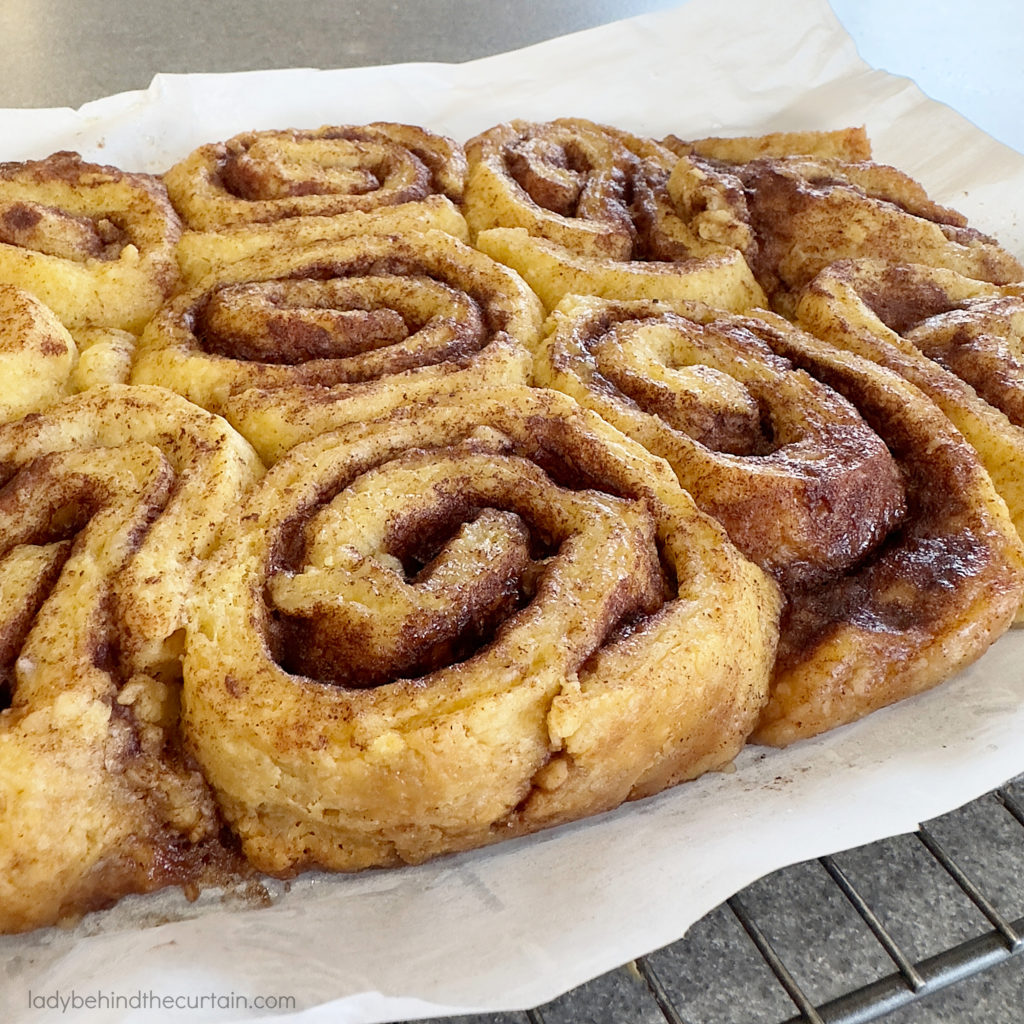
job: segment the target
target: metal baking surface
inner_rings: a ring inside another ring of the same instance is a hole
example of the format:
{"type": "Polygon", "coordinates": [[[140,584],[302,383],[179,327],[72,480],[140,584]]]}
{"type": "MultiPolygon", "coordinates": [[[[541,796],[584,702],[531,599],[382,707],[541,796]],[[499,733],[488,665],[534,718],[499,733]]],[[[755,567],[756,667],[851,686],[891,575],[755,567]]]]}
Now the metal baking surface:
{"type": "Polygon", "coordinates": [[[905,1024],[1010,1024],[1024,1020],[1024,910],[1024,780],[1024,775],[961,809],[922,825],[916,832],[775,872],[736,895],[693,927],[683,939],[597,979],[548,1004],[522,1013],[447,1018],[453,1024],[578,1024],[585,1021],[630,1024],[861,1024],[871,1021],[905,1024]]]}
{"type": "MultiPolygon", "coordinates": [[[[573,1024],[587,1021],[638,1024],[853,1024],[880,1019],[895,1024],[1007,1024],[1024,1020],[1024,775],[963,808],[924,825],[917,832],[785,869],[756,882],[703,919],[676,943],[611,972],[546,1005],[519,1013],[453,1018],[463,1024],[573,1024]]],[[[145,87],[154,73],[307,66],[340,67],[410,61],[460,61],[515,48],[575,30],[677,5],[675,0],[562,0],[544,5],[486,0],[335,0],[330,4],[294,0],[286,6],[275,0],[149,0],[5,0],[0,7],[0,107],[76,106],[109,93],[145,87]]],[[[1024,31],[1018,0],[979,0],[969,5],[938,0],[924,8],[915,0],[831,0],[867,62],[914,78],[928,94],[950,104],[1001,140],[1024,152],[1024,77],[1019,58],[1024,31]]]]}

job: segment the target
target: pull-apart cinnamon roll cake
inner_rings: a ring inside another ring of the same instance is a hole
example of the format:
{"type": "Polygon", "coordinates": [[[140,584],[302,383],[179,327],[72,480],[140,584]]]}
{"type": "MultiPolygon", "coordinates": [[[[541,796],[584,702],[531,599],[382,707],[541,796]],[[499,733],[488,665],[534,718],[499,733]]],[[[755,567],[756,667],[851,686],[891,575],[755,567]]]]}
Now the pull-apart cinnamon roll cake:
{"type": "Polygon", "coordinates": [[[783,745],[851,721],[936,684],[978,657],[1010,625],[1024,601],[1022,339],[1024,267],[900,171],[874,163],[862,129],[661,142],[589,120],[501,123],[466,142],[396,123],[246,133],[195,150],[159,178],[86,163],[72,153],[0,168],[0,933],[27,930],[166,884],[202,885],[230,866],[286,876],[312,866],[344,871],[414,862],[579,819],[727,766],[747,741],[783,745]]]}

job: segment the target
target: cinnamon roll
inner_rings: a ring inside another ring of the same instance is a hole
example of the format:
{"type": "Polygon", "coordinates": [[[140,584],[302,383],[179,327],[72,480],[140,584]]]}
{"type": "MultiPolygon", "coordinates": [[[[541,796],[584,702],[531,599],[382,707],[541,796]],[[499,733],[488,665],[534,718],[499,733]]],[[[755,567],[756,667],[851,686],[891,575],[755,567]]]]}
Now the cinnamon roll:
{"type": "Polygon", "coordinates": [[[2,593],[0,712],[0,932],[23,931],[110,903],[121,895],[171,884],[195,884],[219,850],[217,813],[201,775],[181,747],[177,724],[185,607],[198,562],[207,554],[218,522],[260,470],[252,450],[224,422],[164,390],[110,387],[67,398],[41,413],[0,426],[0,459],[5,485],[0,494],[0,586],[2,593]]]}
{"type": "Polygon", "coordinates": [[[759,137],[709,138],[687,142],[671,135],[661,143],[679,157],[665,186],[676,211],[708,245],[718,243],[741,252],[749,264],[757,266],[759,247],[748,205],[744,183],[731,164],[746,163],[757,158],[801,155],[850,161],[870,159],[870,143],[864,130],[860,128],[828,132],[801,132],[773,133],[759,137]]]}
{"type": "Polygon", "coordinates": [[[355,418],[378,412],[441,387],[454,387],[490,379],[525,380],[530,360],[524,348],[537,334],[543,313],[535,296],[513,272],[446,234],[434,231],[401,237],[371,235],[279,253],[261,254],[223,269],[169,302],[145,329],[139,341],[131,378],[136,383],[163,383],[204,407],[221,410],[230,395],[249,388],[275,389],[285,385],[314,384],[339,390],[352,399],[355,418]]]}
{"type": "Polygon", "coordinates": [[[474,233],[493,227],[523,227],[532,235],[549,239],[574,253],[618,259],[665,259],[690,255],[697,241],[676,216],[663,190],[675,160],[672,153],[654,141],[582,119],[565,118],[541,124],[518,120],[495,126],[465,144],[470,167],[464,204],[466,219],[474,233]]]}
{"type": "Polygon", "coordinates": [[[682,215],[667,188],[677,157],[656,141],[581,119],[562,119],[545,123],[515,121],[495,126],[466,144],[470,167],[464,206],[465,215],[478,247],[517,269],[551,309],[565,293],[580,292],[619,298],[659,297],[696,299],[699,289],[709,287],[730,308],[743,309],[764,300],[734,242],[705,236],[689,215],[682,215]]]}
{"type": "Polygon", "coordinates": [[[835,351],[771,313],[742,317],[694,304],[618,303],[591,298],[569,298],[553,314],[538,352],[536,380],[568,392],[669,462],[701,508],[721,521],[735,544],[779,581],[787,597],[771,699],[754,736],[762,742],[781,744],[817,733],[933,685],[980,655],[1009,624],[1024,593],[1022,545],[975,453],[922,393],[882,367],[835,351]]]}
{"type": "Polygon", "coordinates": [[[412,125],[379,122],[363,126],[328,126],[319,129],[245,132],[224,142],[200,147],[164,174],[171,198],[190,230],[183,235],[178,252],[183,274],[190,285],[209,272],[256,253],[366,233],[399,233],[437,228],[467,241],[468,231],[459,209],[465,185],[466,159],[461,146],[454,140],[412,125]]]}
{"type": "MultiPolygon", "coordinates": [[[[758,140],[724,140],[693,143],[693,154],[683,154],[673,177],[679,188],[694,175],[727,213],[721,231],[705,216],[701,226],[710,237],[725,241],[735,237],[737,223],[748,222],[754,238],[748,254],[756,277],[777,310],[792,318],[798,291],[830,263],[843,259],[872,258],[892,263],[912,262],[955,271],[969,277],[998,284],[1024,280],[1024,266],[994,240],[969,226],[961,213],[934,203],[920,184],[899,169],[867,160],[807,155],[757,156],[758,140]]],[[[785,150],[785,143],[768,139],[763,148],[768,153],[785,150]]]]}
{"type": "Polygon", "coordinates": [[[965,277],[953,271],[914,264],[889,264],[878,261],[840,261],[821,272],[801,295],[797,307],[798,321],[805,329],[833,344],[888,366],[922,389],[937,403],[975,449],[1007,504],[1018,531],[1024,535],[1024,284],[997,286],[965,277]]]}
{"type": "Polygon", "coordinates": [[[137,332],[175,288],[179,276],[174,251],[181,225],[158,178],[85,162],[75,153],[59,152],[44,160],[0,164],[0,279],[31,292],[52,309],[68,328],[96,325],[137,332]]]}
{"type": "Polygon", "coordinates": [[[664,463],[561,394],[523,387],[472,391],[314,437],[286,452],[228,523],[202,577],[186,642],[184,713],[190,743],[248,859],[263,871],[284,875],[313,865],[342,870],[423,860],[599,812],[729,763],[758,718],[774,653],[779,599],[775,585],[731,546],[718,526],[698,512],[664,463]]]}

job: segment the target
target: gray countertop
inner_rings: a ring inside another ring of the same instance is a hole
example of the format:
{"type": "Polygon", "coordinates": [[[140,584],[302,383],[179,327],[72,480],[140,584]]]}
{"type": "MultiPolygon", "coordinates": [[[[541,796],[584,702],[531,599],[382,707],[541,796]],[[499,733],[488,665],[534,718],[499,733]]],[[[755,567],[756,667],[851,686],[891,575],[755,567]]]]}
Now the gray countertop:
{"type": "MultiPolygon", "coordinates": [[[[554,36],[635,15],[678,6],[677,0],[556,0],[543,4],[506,0],[214,0],[4,0],[0,5],[0,107],[76,106],[109,93],[145,87],[155,72],[227,71],[302,66],[329,68],[412,61],[458,62],[528,45],[554,36]]],[[[1024,7],[1012,0],[831,0],[832,6],[869,64],[914,78],[928,94],[951,105],[1001,140],[1024,152],[1024,63],[1024,7]]]]}
{"type": "MultiPolygon", "coordinates": [[[[410,61],[459,61],[524,46],[559,34],[677,5],[675,0],[561,0],[546,4],[458,0],[3,0],[0,4],[0,107],[76,106],[109,93],[145,87],[155,72],[227,71],[297,66],[340,67],[410,61]]],[[[812,862],[769,876],[702,921],[676,943],[531,1013],[473,1020],[570,1022],[599,1021],[705,1024],[774,1024],[797,1012],[742,926],[743,913],[759,921],[809,997],[817,1004],[892,972],[892,963],[828,874],[829,864],[838,864],[867,896],[892,935],[916,962],[990,931],[991,925],[916,837],[900,837],[837,857],[830,863],[812,862]]],[[[1001,140],[1024,152],[1024,14],[1018,0],[981,0],[970,5],[936,0],[832,0],[834,8],[870,64],[915,78],[928,94],[955,107],[1001,140]]],[[[1007,919],[1024,916],[1024,827],[1007,814],[1005,800],[986,799],[940,820],[933,831],[989,890],[1007,919]]],[[[1024,957],[1016,957],[898,1009],[884,1019],[901,1024],[1024,1021],[1024,957]]]]}

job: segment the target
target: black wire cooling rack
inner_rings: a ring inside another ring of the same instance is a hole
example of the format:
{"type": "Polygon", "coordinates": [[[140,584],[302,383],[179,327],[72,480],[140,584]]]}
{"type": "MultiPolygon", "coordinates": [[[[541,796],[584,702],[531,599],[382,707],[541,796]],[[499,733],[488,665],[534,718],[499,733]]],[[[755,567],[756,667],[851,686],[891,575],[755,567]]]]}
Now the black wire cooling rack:
{"type": "Polygon", "coordinates": [[[784,869],[755,882],[693,926],[681,940],[600,977],[547,1004],[524,1012],[447,1018],[447,1024],[853,1024],[881,1020],[891,1024],[1024,1024],[1024,903],[1024,775],[997,790],[908,834],[784,869]]]}

